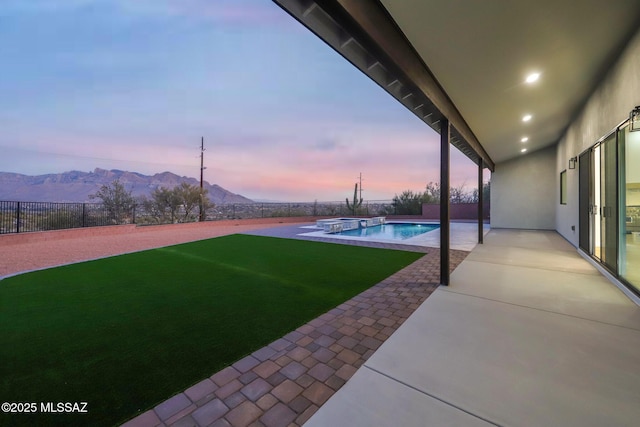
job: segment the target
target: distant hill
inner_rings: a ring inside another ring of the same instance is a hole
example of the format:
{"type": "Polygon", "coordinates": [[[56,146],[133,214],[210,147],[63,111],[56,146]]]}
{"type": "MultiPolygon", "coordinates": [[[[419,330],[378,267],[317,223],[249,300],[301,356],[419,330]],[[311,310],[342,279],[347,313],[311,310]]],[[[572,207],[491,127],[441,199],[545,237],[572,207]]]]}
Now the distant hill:
{"type": "MultiPolygon", "coordinates": [[[[90,202],[89,195],[94,193],[103,185],[107,185],[117,179],[135,196],[149,196],[152,191],[160,187],[172,188],[183,182],[199,186],[199,181],[194,178],[182,177],[170,172],[164,172],[149,176],[134,172],[115,170],[106,170],[97,168],[92,172],[71,171],[62,173],[31,176],[13,173],[0,172],[0,200],[17,201],[72,202],[90,202]]],[[[214,203],[252,203],[250,199],[231,192],[217,185],[212,185],[205,181],[204,188],[208,190],[208,197],[214,203]]]]}

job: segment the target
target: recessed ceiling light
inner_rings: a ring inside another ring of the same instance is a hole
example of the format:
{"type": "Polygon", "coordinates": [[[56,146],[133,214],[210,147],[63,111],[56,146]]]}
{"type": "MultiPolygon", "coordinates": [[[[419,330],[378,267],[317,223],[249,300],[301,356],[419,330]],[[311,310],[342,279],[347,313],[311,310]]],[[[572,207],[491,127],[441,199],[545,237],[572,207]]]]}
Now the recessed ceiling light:
{"type": "Polygon", "coordinates": [[[527,148],[522,148],[521,151],[523,153],[527,151],[527,148]]]}
{"type": "Polygon", "coordinates": [[[529,74],[526,78],[525,82],[529,84],[536,82],[539,78],[540,77],[540,73],[536,72],[529,74]]]}
{"type": "Polygon", "coordinates": [[[531,120],[532,119],[532,115],[530,114],[526,114],[528,115],[523,116],[522,120],[523,122],[527,122],[531,120]]]}
{"type": "Polygon", "coordinates": [[[523,143],[528,141],[529,138],[528,137],[524,137],[521,139],[521,143],[522,141],[523,143]]]}

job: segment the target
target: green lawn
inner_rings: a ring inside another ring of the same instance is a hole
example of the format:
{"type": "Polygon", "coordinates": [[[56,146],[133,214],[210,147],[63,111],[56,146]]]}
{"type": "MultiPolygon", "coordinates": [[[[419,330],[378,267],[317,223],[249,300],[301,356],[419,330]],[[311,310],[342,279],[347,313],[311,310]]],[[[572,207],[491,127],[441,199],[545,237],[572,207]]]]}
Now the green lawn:
{"type": "Polygon", "coordinates": [[[88,414],[0,415],[0,425],[114,425],[129,419],[291,331],[373,285],[419,258],[424,254],[316,242],[241,235],[233,235],[24,274],[0,280],[0,402],[88,402],[88,414]]]}

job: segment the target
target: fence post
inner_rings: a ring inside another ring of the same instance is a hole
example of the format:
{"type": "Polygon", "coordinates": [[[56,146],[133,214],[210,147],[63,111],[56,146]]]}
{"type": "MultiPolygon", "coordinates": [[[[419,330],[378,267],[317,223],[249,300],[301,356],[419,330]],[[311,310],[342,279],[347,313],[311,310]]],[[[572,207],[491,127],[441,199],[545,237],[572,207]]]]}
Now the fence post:
{"type": "Polygon", "coordinates": [[[236,215],[236,206],[237,205],[233,204],[233,219],[235,219],[236,215]]]}
{"type": "Polygon", "coordinates": [[[262,203],[261,206],[261,217],[264,218],[264,203],[262,203]]]}
{"type": "Polygon", "coordinates": [[[136,224],[136,207],[135,203],[132,207],[132,223],[135,224],[136,224]]]}
{"type": "Polygon", "coordinates": [[[82,203],[82,227],[86,227],[86,203],[82,203]]]}
{"type": "Polygon", "coordinates": [[[16,233],[19,233],[20,231],[20,225],[21,217],[20,219],[21,202],[17,202],[16,219],[16,233]]]}

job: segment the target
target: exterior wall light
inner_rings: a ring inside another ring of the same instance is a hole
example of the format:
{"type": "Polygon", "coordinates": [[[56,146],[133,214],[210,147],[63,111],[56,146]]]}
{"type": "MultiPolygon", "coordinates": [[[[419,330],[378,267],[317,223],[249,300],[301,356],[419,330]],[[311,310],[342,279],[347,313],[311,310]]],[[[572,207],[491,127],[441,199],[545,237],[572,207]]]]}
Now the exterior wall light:
{"type": "Polygon", "coordinates": [[[569,159],[569,169],[575,169],[576,167],[577,160],[577,156],[569,159]]]}
{"type": "Polygon", "coordinates": [[[637,106],[631,111],[630,116],[630,131],[640,131],[640,106],[637,106]]]}

